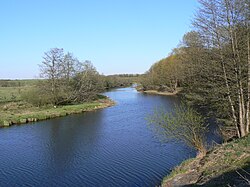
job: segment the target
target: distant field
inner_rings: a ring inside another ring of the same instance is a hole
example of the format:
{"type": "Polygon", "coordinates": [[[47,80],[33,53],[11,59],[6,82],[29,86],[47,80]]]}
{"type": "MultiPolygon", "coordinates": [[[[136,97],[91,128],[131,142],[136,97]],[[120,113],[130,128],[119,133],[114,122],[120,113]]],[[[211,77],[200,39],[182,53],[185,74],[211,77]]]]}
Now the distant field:
{"type": "Polygon", "coordinates": [[[36,83],[40,80],[35,79],[33,80],[0,80],[0,103],[13,102],[20,101],[21,99],[21,94],[25,91],[29,89],[33,89],[31,88],[36,85],[36,83]]]}
{"type": "Polygon", "coordinates": [[[27,89],[32,89],[32,86],[26,86],[22,87],[0,87],[0,104],[3,103],[9,102],[13,102],[20,101],[21,99],[21,95],[23,92],[29,90],[27,89]]]}
{"type": "Polygon", "coordinates": [[[29,86],[33,86],[38,82],[41,80],[37,79],[29,79],[25,80],[25,79],[23,80],[0,80],[0,87],[18,87],[29,86]]]}

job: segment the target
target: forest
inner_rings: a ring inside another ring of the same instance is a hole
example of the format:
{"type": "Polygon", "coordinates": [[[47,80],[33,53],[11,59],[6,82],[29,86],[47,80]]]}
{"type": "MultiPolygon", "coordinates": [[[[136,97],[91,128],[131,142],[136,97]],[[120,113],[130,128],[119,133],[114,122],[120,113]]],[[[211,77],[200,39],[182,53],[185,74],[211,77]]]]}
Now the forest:
{"type": "Polygon", "coordinates": [[[249,1],[242,0],[240,1],[232,1],[200,0],[201,6],[197,12],[193,21],[193,30],[185,34],[177,48],[173,49],[171,53],[165,58],[155,63],[151,67],[142,77],[140,90],[156,90],[162,92],[178,93],[192,105],[206,111],[207,115],[216,117],[218,124],[221,124],[222,131],[225,136],[243,137],[249,134],[250,114],[250,41],[250,29],[249,25],[250,7],[249,1]]]}

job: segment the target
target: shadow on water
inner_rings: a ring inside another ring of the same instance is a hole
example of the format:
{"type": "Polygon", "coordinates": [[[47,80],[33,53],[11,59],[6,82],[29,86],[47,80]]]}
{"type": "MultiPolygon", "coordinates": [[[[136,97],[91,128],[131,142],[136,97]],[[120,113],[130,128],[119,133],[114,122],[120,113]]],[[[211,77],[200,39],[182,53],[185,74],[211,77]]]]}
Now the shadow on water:
{"type": "Polygon", "coordinates": [[[51,156],[51,161],[50,165],[54,165],[53,167],[58,169],[58,172],[63,173],[67,171],[73,161],[75,155],[80,146],[83,146],[80,148],[85,150],[83,155],[80,156],[87,157],[95,147],[97,143],[99,137],[98,132],[100,128],[101,123],[100,122],[102,113],[103,112],[99,111],[91,113],[79,115],[74,115],[63,118],[51,120],[49,126],[47,123],[50,142],[50,146],[47,154],[51,156]],[[80,145],[79,146],[78,142],[85,142],[80,145]],[[87,136],[91,134],[91,137],[87,136]],[[87,143],[91,141],[91,144],[87,143]]]}

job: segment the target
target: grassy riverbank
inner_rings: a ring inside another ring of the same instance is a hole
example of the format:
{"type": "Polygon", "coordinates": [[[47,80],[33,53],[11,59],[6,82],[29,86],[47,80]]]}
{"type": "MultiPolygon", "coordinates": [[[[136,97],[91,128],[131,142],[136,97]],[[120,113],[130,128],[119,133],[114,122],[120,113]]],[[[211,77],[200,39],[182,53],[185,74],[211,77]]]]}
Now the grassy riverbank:
{"type": "Polygon", "coordinates": [[[165,92],[163,92],[155,90],[150,90],[142,91],[143,93],[150,94],[162,95],[169,96],[177,95],[181,90],[182,89],[172,92],[163,91],[165,92]]]}
{"type": "Polygon", "coordinates": [[[245,186],[250,185],[250,136],[243,138],[239,139],[217,146],[213,150],[209,151],[207,155],[203,158],[195,158],[185,161],[179,166],[174,169],[171,174],[163,179],[162,186],[166,187],[171,186],[182,186],[186,185],[195,186],[201,185],[206,186],[245,186]]]}
{"type": "MultiPolygon", "coordinates": [[[[39,80],[33,79],[35,80],[0,80],[0,127],[8,127],[12,125],[18,124],[22,124],[32,122],[60,117],[68,115],[73,114],[96,110],[102,108],[113,106],[115,103],[105,96],[100,95],[96,94],[97,100],[89,102],[69,105],[64,105],[55,107],[52,105],[45,105],[37,107],[28,102],[24,99],[24,95],[28,93],[28,92],[37,88],[37,83],[44,80],[39,80]]],[[[34,97],[33,95],[29,95],[30,98],[34,97]]]]}
{"type": "Polygon", "coordinates": [[[0,105],[0,127],[7,127],[16,124],[21,124],[43,120],[50,119],[58,117],[67,116],[65,115],[80,113],[88,111],[92,111],[114,105],[114,102],[107,98],[103,98],[92,102],[73,105],[68,105],[55,107],[53,106],[35,107],[27,103],[22,101],[16,102],[10,102],[3,104],[0,105]]]}
{"type": "Polygon", "coordinates": [[[147,94],[162,95],[169,96],[173,96],[178,94],[183,90],[181,89],[183,88],[179,87],[174,91],[173,92],[167,91],[161,91],[154,89],[144,90],[141,85],[138,85],[136,88],[138,92],[144,93],[147,94]]]}

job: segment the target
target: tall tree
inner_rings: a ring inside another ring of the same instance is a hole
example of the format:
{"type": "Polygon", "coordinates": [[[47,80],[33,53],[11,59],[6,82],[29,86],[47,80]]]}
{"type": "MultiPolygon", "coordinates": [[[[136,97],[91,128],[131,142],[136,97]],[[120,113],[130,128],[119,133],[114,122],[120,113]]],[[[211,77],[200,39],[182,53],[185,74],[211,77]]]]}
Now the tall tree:
{"type": "Polygon", "coordinates": [[[226,101],[224,106],[229,110],[228,116],[234,124],[238,137],[243,137],[249,133],[249,97],[250,84],[249,82],[250,78],[248,57],[249,51],[249,29],[247,25],[249,24],[249,1],[241,0],[199,0],[201,6],[196,16],[194,23],[194,25],[199,33],[202,37],[206,47],[212,55],[210,59],[211,65],[216,71],[213,73],[213,77],[217,77],[214,81],[218,87],[217,89],[220,93],[219,97],[226,101]]]}
{"type": "Polygon", "coordinates": [[[51,94],[52,98],[54,104],[57,104],[59,102],[59,98],[60,80],[62,77],[62,68],[63,70],[62,63],[64,58],[64,54],[63,49],[55,48],[53,48],[49,51],[44,53],[42,64],[40,65],[41,77],[46,79],[48,81],[49,85],[49,89],[45,88],[47,90],[48,94],[51,94]]]}
{"type": "Polygon", "coordinates": [[[103,90],[104,86],[103,82],[99,74],[94,67],[90,61],[81,62],[71,53],[67,53],[64,55],[63,49],[54,48],[44,54],[43,60],[40,66],[41,72],[41,77],[45,78],[45,81],[40,85],[42,93],[46,92],[47,97],[51,104],[57,105],[75,102],[81,102],[90,100],[95,98],[98,93],[103,90]]]}

